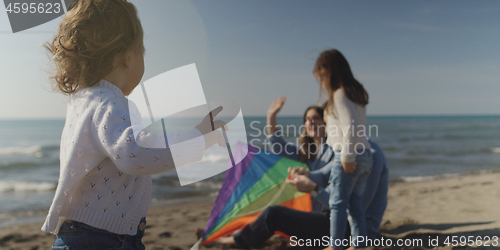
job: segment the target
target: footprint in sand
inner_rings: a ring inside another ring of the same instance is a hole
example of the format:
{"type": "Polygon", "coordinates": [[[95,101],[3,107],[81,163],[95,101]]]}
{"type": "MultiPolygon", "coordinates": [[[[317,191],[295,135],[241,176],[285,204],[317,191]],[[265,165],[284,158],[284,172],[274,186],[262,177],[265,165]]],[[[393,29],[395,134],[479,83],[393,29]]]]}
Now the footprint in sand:
{"type": "Polygon", "coordinates": [[[171,236],[172,236],[170,232],[166,231],[168,232],[164,232],[158,235],[160,238],[171,238],[171,236]]]}

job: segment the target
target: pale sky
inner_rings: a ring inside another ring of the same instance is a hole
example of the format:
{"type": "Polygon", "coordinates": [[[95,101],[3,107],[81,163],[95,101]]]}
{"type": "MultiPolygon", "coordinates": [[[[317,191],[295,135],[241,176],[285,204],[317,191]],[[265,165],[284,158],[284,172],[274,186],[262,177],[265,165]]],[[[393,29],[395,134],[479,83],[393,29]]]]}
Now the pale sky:
{"type": "MultiPolygon", "coordinates": [[[[144,80],[169,70],[195,62],[207,100],[229,100],[240,104],[244,115],[264,115],[272,100],[280,96],[288,96],[281,115],[301,115],[306,107],[317,102],[319,87],[311,73],[315,59],[323,49],[338,48],[348,60],[355,76],[365,87],[370,94],[369,115],[471,114],[498,114],[500,86],[500,1],[332,1],[264,0],[250,1],[212,0],[175,1],[131,0],[136,6],[145,31],[146,65],[144,80]]],[[[6,12],[0,10],[0,87],[0,119],[19,118],[64,118],[67,97],[52,91],[47,72],[51,69],[47,54],[39,45],[51,38],[60,18],[23,32],[12,34],[6,12]]]]}

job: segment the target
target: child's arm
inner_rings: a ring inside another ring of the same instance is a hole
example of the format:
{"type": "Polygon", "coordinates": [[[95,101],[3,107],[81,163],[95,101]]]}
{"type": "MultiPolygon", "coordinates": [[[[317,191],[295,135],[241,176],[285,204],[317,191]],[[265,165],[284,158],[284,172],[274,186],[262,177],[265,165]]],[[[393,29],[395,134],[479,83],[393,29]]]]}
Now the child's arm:
{"type": "MultiPolygon", "coordinates": [[[[134,136],[127,104],[116,98],[102,104],[96,111],[92,120],[92,126],[95,142],[99,148],[96,153],[102,152],[113,161],[117,168],[126,173],[134,175],[149,175],[158,173],[193,162],[201,160],[205,149],[205,140],[203,135],[197,129],[193,129],[185,133],[178,132],[167,135],[169,145],[165,145],[165,139],[163,134],[150,133],[143,131],[134,136]],[[158,144],[165,147],[158,148],[158,144]],[[146,145],[155,146],[150,148],[146,145]],[[174,143],[178,141],[183,141],[179,143],[174,143]]],[[[134,126],[136,130],[139,127],[134,126]]]]}

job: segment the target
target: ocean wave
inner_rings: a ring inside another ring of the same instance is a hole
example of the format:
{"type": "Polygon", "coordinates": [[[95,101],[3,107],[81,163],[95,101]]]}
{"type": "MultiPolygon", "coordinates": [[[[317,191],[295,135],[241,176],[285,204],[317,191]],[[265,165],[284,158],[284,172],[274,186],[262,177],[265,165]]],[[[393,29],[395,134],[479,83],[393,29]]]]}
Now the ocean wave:
{"type": "Polygon", "coordinates": [[[26,162],[22,161],[24,162],[11,162],[0,164],[0,170],[16,169],[29,168],[36,167],[40,166],[40,164],[31,162],[26,162]]]}
{"type": "Polygon", "coordinates": [[[444,128],[449,131],[463,131],[468,132],[472,131],[485,130],[495,130],[499,128],[499,125],[497,124],[473,124],[469,125],[465,124],[466,125],[456,124],[452,124],[454,125],[449,125],[444,128]]]}
{"type": "Polygon", "coordinates": [[[40,192],[45,192],[54,191],[56,188],[56,183],[48,182],[25,182],[7,181],[4,181],[0,182],[0,193],[4,193],[11,192],[19,193],[40,192]]]}
{"type": "Polygon", "coordinates": [[[205,156],[204,156],[202,160],[198,162],[202,162],[214,163],[230,159],[228,154],[209,154],[205,156]]]}
{"type": "Polygon", "coordinates": [[[408,176],[406,177],[401,177],[397,178],[399,179],[403,182],[420,182],[433,180],[437,178],[437,176],[408,176]]]}
{"type": "Polygon", "coordinates": [[[170,187],[174,186],[174,187],[179,185],[180,184],[177,176],[154,176],[153,179],[153,186],[157,185],[160,186],[170,186],[170,187]]]}
{"type": "Polygon", "coordinates": [[[492,147],[494,148],[490,148],[490,151],[494,153],[500,154],[500,147],[492,147]]]}
{"type": "Polygon", "coordinates": [[[209,189],[216,190],[220,190],[222,186],[222,183],[218,183],[207,181],[203,182],[196,182],[193,184],[196,189],[207,190],[211,190],[209,189]]]}
{"type": "Polygon", "coordinates": [[[42,146],[40,145],[34,145],[36,146],[26,147],[12,147],[0,148],[0,156],[4,156],[21,155],[34,155],[40,159],[43,155],[42,150],[42,146]]]}
{"type": "Polygon", "coordinates": [[[404,176],[398,177],[391,179],[391,182],[422,182],[436,180],[454,178],[462,176],[478,175],[482,175],[500,172],[499,170],[491,169],[488,169],[484,170],[476,170],[467,172],[443,174],[430,176],[404,176]]]}
{"type": "Polygon", "coordinates": [[[452,178],[464,175],[475,174],[471,172],[472,173],[455,173],[438,175],[430,176],[408,176],[398,177],[394,179],[391,180],[391,182],[405,182],[409,183],[418,182],[422,182],[435,180],[442,179],[452,178]]]}
{"type": "MultiPolygon", "coordinates": [[[[417,160],[429,160],[429,157],[437,156],[450,157],[455,157],[460,156],[462,157],[471,155],[475,155],[479,153],[490,153],[495,151],[490,149],[472,148],[453,148],[453,149],[441,147],[441,149],[439,145],[433,146],[428,146],[425,148],[419,145],[418,147],[414,147],[410,149],[403,148],[406,152],[405,158],[410,157],[418,157],[420,156],[425,158],[420,158],[417,160]]],[[[500,148],[498,148],[498,153],[500,153],[500,148]]],[[[433,162],[436,159],[432,159],[433,162]]]]}

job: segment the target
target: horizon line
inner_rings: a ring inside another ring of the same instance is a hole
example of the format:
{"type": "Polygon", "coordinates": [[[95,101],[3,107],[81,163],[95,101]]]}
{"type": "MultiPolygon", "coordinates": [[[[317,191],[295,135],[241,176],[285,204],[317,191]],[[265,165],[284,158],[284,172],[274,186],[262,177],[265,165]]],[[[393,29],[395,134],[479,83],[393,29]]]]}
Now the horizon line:
{"type": "MultiPolygon", "coordinates": [[[[500,116],[500,114],[488,114],[483,114],[381,114],[367,115],[367,118],[374,117],[372,118],[393,117],[469,117],[473,116],[478,117],[491,117],[500,116]]],[[[46,121],[53,120],[65,120],[67,117],[0,117],[0,121],[37,121],[48,120],[46,121]]],[[[298,118],[302,117],[302,115],[281,115],[276,118],[298,118]]],[[[242,118],[261,118],[266,117],[266,115],[246,115],[242,118]]]]}

